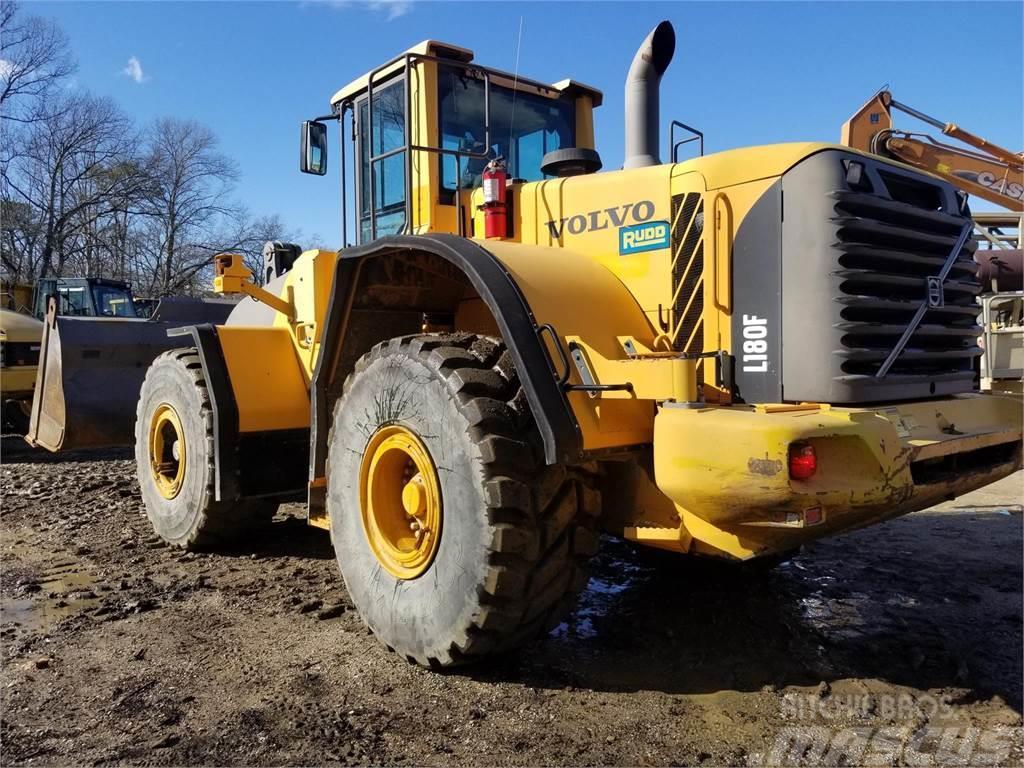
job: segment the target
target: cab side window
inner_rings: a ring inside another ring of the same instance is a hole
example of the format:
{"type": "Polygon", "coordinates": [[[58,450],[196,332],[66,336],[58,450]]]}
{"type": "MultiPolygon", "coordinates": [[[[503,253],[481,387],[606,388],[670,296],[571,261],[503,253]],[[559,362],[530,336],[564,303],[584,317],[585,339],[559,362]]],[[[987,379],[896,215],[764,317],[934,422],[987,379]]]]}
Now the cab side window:
{"type": "Polygon", "coordinates": [[[371,225],[371,210],[376,224],[376,237],[399,233],[405,228],[405,152],[401,151],[388,157],[371,162],[371,158],[405,146],[405,100],[403,83],[400,79],[384,87],[376,88],[373,96],[372,137],[370,133],[369,99],[363,99],[358,106],[358,135],[360,166],[359,190],[360,212],[360,243],[370,242],[374,235],[371,225]],[[371,206],[371,172],[373,176],[373,205],[371,206]]]}

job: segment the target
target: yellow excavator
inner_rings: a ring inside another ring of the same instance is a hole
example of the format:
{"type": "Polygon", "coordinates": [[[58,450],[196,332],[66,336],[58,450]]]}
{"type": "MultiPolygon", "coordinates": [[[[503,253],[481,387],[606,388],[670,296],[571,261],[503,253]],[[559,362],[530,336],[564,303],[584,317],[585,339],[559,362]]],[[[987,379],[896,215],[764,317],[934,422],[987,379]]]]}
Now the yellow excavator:
{"type": "Polygon", "coordinates": [[[1024,154],[1006,149],[962,128],[957,124],[937,119],[895,99],[889,90],[880,90],[843,125],[841,139],[845,145],[895,159],[942,177],[969,193],[1012,211],[1024,213],[1024,154]],[[939,130],[943,136],[966,144],[969,149],[938,140],[929,135],[895,128],[893,118],[894,110],[903,113],[939,130]]]}
{"type": "Polygon", "coordinates": [[[466,663],[517,647],[560,620],[583,584],[601,532],[672,552],[745,561],[787,553],[811,540],[889,519],[991,483],[1021,467],[1021,414],[1016,402],[976,392],[977,284],[966,195],[936,175],[849,147],[814,142],[755,147],[661,163],[658,85],[676,47],[672,24],[663,21],[642,42],[626,80],[624,168],[601,173],[592,120],[603,94],[576,80],[547,83],[485,67],[465,48],[426,40],[337,91],[328,114],[302,124],[300,169],[315,176],[327,173],[329,123],[337,123],[343,196],[340,225],[357,241],[336,252],[278,244],[267,249],[262,288],[235,254],[216,257],[215,290],[244,297],[225,323],[181,328],[177,348],[156,357],[140,390],[134,436],[140,488],[153,529],[169,544],[189,548],[217,546],[267,521],[282,500],[306,500],[309,524],[328,529],[351,600],[376,637],[404,658],[435,668],[466,663]]]}

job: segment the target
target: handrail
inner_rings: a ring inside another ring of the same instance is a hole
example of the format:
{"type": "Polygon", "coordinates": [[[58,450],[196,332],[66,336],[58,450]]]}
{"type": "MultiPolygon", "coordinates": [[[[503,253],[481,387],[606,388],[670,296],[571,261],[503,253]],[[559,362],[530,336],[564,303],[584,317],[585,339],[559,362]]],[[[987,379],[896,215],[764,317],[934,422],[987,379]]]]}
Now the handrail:
{"type": "Polygon", "coordinates": [[[678,162],[678,148],[688,143],[699,140],[700,156],[704,156],[704,133],[698,130],[677,120],[672,120],[670,124],[669,139],[669,155],[673,163],[678,162]],[[692,134],[690,138],[675,140],[675,129],[678,127],[692,134]]]}
{"type": "Polygon", "coordinates": [[[714,218],[712,224],[712,246],[711,250],[712,262],[713,302],[716,307],[726,313],[731,313],[732,309],[731,280],[731,266],[730,261],[732,226],[733,214],[730,201],[724,192],[718,192],[713,199],[712,210],[714,218]],[[724,229],[727,245],[724,256],[726,269],[722,269],[726,278],[725,294],[727,298],[724,302],[720,300],[719,285],[719,229],[724,229]],[[719,215],[719,201],[724,203],[723,209],[726,214],[727,221],[722,222],[719,215]]]}

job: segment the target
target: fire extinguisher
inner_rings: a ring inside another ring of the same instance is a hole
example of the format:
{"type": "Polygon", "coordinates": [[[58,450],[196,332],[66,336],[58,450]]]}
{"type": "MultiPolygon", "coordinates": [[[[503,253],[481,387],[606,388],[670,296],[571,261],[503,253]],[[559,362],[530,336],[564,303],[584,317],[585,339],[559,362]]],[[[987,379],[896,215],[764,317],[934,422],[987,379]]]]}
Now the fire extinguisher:
{"type": "Polygon", "coordinates": [[[482,173],[483,195],[483,203],[481,207],[484,213],[485,238],[505,238],[507,234],[507,223],[506,184],[508,177],[505,159],[498,157],[489,162],[482,173]]]}

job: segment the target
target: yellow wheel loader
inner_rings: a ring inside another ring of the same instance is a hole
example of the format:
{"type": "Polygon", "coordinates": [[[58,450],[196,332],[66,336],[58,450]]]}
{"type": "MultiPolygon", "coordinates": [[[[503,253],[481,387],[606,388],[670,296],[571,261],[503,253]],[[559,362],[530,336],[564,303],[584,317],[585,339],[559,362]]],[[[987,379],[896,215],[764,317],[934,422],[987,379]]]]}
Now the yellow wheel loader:
{"type": "MultiPolygon", "coordinates": [[[[658,87],[676,45],[672,26],[664,21],[643,41],[626,83],[626,159],[623,170],[600,173],[592,121],[602,93],[572,79],[548,85],[479,65],[467,49],[428,40],[335,93],[329,115],[302,124],[301,171],[323,175],[328,164],[327,123],[339,123],[343,229],[358,240],[338,253],[279,245],[266,251],[266,285],[258,288],[237,255],[217,256],[215,290],[246,296],[224,324],[181,328],[180,347],[156,358],[140,391],[135,436],[139,483],[153,527],[171,544],[200,547],[244,535],[282,500],[304,499],[309,523],[329,530],[348,591],[361,616],[382,643],[413,662],[440,667],[468,662],[518,646],[558,621],[586,580],[586,564],[602,532],[672,552],[744,561],[790,551],[806,542],[920,509],[1002,478],[1021,466],[1021,413],[1014,401],[977,394],[974,246],[966,197],[942,179],[878,156],[835,145],[802,143],[740,149],[668,164],[659,162],[658,87]]],[[[669,154],[684,146],[687,126],[673,121],[669,154]]]]}

